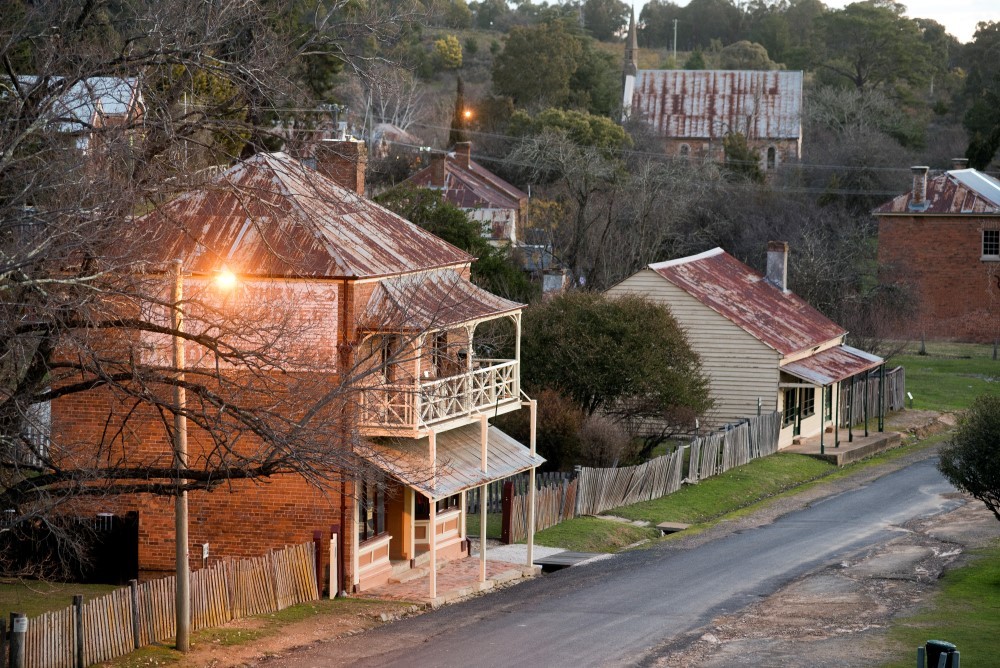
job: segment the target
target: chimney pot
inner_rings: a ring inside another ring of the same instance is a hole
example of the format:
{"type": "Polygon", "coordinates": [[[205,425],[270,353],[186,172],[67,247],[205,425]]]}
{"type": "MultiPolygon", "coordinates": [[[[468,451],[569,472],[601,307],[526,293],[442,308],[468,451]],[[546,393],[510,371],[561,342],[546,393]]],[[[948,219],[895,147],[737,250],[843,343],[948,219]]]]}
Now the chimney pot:
{"type": "Polygon", "coordinates": [[[787,278],[788,243],[781,241],[769,241],[767,247],[767,267],[765,280],[779,289],[784,293],[788,293],[787,278]]]}
{"type": "Polygon", "coordinates": [[[927,189],[927,179],[929,167],[925,166],[912,166],[911,170],[913,178],[913,191],[911,201],[911,206],[920,207],[926,203],[927,189]]]}
{"type": "Polygon", "coordinates": [[[967,169],[969,161],[967,158],[952,158],[952,170],[960,170],[967,169]]]}

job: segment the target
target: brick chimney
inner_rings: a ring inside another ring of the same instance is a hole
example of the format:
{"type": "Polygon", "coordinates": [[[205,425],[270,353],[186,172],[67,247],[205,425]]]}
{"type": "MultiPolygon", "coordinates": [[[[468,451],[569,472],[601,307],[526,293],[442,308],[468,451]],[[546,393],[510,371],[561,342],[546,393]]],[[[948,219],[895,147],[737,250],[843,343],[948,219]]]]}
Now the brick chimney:
{"type": "Polygon", "coordinates": [[[910,208],[925,208],[927,196],[927,179],[929,167],[925,166],[913,166],[911,169],[913,180],[912,194],[910,204],[910,208]]]}
{"type": "Polygon", "coordinates": [[[472,142],[464,141],[455,143],[455,159],[457,164],[463,169],[468,170],[470,165],[471,143],[472,142]]]}
{"type": "Polygon", "coordinates": [[[447,159],[447,154],[439,153],[434,153],[431,159],[431,187],[443,188],[445,184],[445,162],[447,159]]]}
{"type": "Polygon", "coordinates": [[[767,266],[765,280],[779,289],[784,293],[788,293],[787,280],[788,243],[781,241],[769,241],[767,247],[767,266]]]}
{"type": "Polygon", "coordinates": [[[965,158],[953,158],[951,162],[952,162],[952,170],[963,170],[968,168],[969,159],[965,158]]]}
{"type": "Polygon", "coordinates": [[[365,191],[365,172],[367,164],[367,150],[364,141],[342,140],[322,140],[317,147],[316,154],[316,170],[339,185],[356,193],[363,196],[365,191]]]}

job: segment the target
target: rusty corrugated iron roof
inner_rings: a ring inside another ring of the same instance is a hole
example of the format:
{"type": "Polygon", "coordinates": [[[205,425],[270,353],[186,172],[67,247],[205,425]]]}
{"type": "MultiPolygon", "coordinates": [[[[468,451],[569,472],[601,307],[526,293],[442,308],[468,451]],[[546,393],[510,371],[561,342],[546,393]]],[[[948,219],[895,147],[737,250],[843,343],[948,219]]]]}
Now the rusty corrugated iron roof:
{"type": "Polygon", "coordinates": [[[447,269],[386,279],[380,282],[370,299],[359,324],[360,328],[375,331],[394,329],[425,331],[445,328],[479,319],[494,317],[519,310],[523,305],[492,294],[476,286],[461,276],[456,271],[447,269]]]}
{"type": "Polygon", "coordinates": [[[701,138],[722,139],[729,131],[741,132],[749,139],[798,139],[801,133],[802,71],[638,70],[631,99],[630,116],[644,119],[660,136],[671,138],[701,138]]]}
{"type": "Polygon", "coordinates": [[[814,347],[846,334],[845,330],[796,295],[783,292],[766,281],[763,276],[718,247],[701,254],[649,265],[649,268],[781,354],[786,355],[814,347]]]}
{"type": "Polygon", "coordinates": [[[895,198],[874,210],[874,215],[913,215],[917,214],[944,215],[1000,215],[1000,181],[974,169],[963,169],[944,172],[927,178],[926,198],[923,203],[914,203],[912,190],[895,198]]]}
{"type": "Polygon", "coordinates": [[[483,472],[481,462],[481,426],[475,424],[437,433],[435,441],[437,460],[437,467],[432,472],[428,458],[429,446],[427,437],[419,439],[384,439],[366,444],[359,451],[364,458],[387,473],[434,500],[442,499],[473,487],[504,478],[543,464],[546,460],[537,454],[533,456],[528,448],[493,425],[487,431],[487,472],[483,472]]]}
{"type": "MultiPolygon", "coordinates": [[[[497,176],[471,159],[467,170],[450,154],[444,157],[444,178],[443,195],[445,200],[463,209],[490,208],[518,210],[521,201],[527,198],[527,194],[497,176]]],[[[420,188],[442,188],[433,181],[433,165],[419,171],[407,180],[420,188]]]]}
{"type": "Polygon", "coordinates": [[[782,371],[808,382],[821,386],[826,386],[879,366],[885,361],[881,358],[850,346],[842,345],[821,351],[809,357],[791,362],[781,367],[782,371]]]}
{"type": "Polygon", "coordinates": [[[156,256],[147,259],[157,263],[182,258],[186,271],[212,273],[224,266],[241,274],[278,277],[345,278],[377,277],[464,264],[473,260],[470,255],[386,209],[342,187],[284,153],[260,153],[224,172],[206,185],[190,191],[137,220],[133,232],[139,239],[155,240],[156,256]]]}

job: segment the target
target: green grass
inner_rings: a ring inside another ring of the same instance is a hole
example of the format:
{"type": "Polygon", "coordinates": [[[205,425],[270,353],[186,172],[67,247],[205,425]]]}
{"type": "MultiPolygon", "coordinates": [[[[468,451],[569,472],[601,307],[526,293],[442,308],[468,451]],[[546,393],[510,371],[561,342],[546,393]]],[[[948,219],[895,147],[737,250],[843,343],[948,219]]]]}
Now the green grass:
{"type": "Polygon", "coordinates": [[[961,654],[962,665],[981,666],[995,665],[1000,652],[1000,544],[974,552],[975,560],[968,565],[946,573],[939,583],[939,589],[931,600],[928,608],[918,614],[895,622],[890,633],[890,639],[897,648],[897,659],[887,665],[893,668],[913,667],[916,648],[931,639],[945,640],[956,645],[961,654]]]}
{"type": "Polygon", "coordinates": [[[69,583],[57,583],[41,581],[7,579],[0,581],[0,612],[6,620],[11,612],[25,613],[29,618],[47,612],[59,610],[71,606],[73,596],[79,594],[87,601],[108,593],[121,587],[113,585],[88,585],[69,583]]]}
{"type": "Polygon", "coordinates": [[[695,524],[709,520],[775,495],[781,492],[836,471],[836,467],[832,464],[802,455],[779,453],[749,463],[693,485],[686,486],[677,492],[658,499],[616,509],[608,513],[634,520],[644,520],[654,524],[667,521],[695,524]]]}
{"type": "MultiPolygon", "coordinates": [[[[502,532],[502,514],[487,514],[487,537],[493,539],[500,540],[502,532]]],[[[467,536],[478,539],[480,532],[480,517],[479,513],[471,514],[466,515],[467,536]]]]}
{"type": "Polygon", "coordinates": [[[988,392],[1000,393],[1000,360],[992,360],[992,345],[927,342],[925,355],[916,354],[920,344],[909,345],[904,354],[894,357],[890,363],[903,365],[906,372],[906,388],[914,397],[913,408],[942,411],[952,411],[966,409],[975,397],[988,392]]]}
{"type": "Polygon", "coordinates": [[[659,529],[633,526],[629,524],[590,517],[577,517],[539,532],[535,535],[535,542],[539,545],[562,548],[573,551],[588,552],[615,552],[625,547],[644,540],[660,537],[659,529]]]}

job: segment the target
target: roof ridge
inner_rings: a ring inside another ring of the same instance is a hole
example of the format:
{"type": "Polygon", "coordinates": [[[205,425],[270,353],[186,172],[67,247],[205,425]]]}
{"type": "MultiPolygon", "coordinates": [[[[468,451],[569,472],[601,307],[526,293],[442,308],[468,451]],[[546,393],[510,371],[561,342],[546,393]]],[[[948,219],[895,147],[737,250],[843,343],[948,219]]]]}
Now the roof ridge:
{"type": "Polygon", "coordinates": [[[707,251],[694,255],[649,264],[648,268],[655,271],[661,269],[701,260],[726,252],[720,247],[716,247],[707,251]]]}

